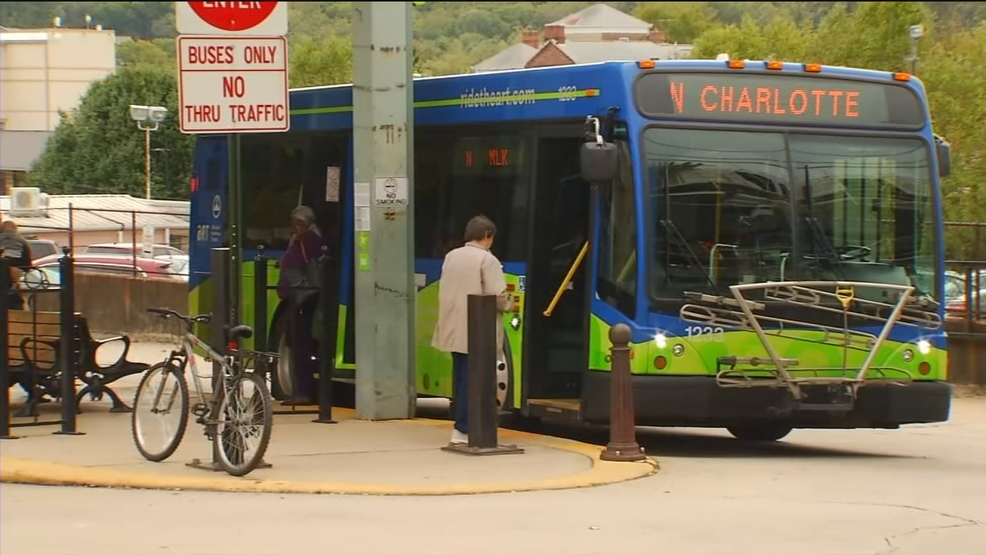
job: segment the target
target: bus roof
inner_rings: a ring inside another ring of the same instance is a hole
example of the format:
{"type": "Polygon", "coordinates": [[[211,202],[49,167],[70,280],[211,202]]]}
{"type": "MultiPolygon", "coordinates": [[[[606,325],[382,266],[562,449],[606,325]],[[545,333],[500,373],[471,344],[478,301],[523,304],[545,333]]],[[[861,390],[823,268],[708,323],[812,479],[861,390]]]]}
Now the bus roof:
{"type": "MultiPolygon", "coordinates": [[[[420,125],[439,124],[492,123],[499,121],[581,119],[589,115],[603,115],[612,106],[633,106],[632,85],[634,78],[642,71],[636,62],[604,62],[596,63],[433,77],[414,78],[415,123],[420,125]]],[[[295,131],[351,129],[353,105],[352,85],[339,85],[291,89],[291,129],[295,131]]],[[[821,72],[806,72],[804,64],[787,62],[772,74],[815,75],[879,81],[900,84],[891,72],[821,65],[821,72]]],[[[743,69],[729,69],[725,60],[661,60],[654,62],[656,70],[766,72],[766,63],[762,61],[746,61],[743,69]]],[[[905,83],[923,99],[924,89],[916,78],[905,83]]]]}

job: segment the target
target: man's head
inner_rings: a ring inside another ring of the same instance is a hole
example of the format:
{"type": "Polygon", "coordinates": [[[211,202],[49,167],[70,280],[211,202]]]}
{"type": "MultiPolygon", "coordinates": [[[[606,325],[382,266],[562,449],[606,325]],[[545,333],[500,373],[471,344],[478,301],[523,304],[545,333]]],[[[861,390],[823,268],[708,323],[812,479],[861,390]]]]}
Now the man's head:
{"type": "Polygon", "coordinates": [[[18,233],[18,226],[14,221],[10,220],[5,220],[0,225],[0,231],[12,233],[18,233]]]}
{"type": "Polygon", "coordinates": [[[475,242],[487,248],[491,248],[497,231],[495,225],[491,220],[484,216],[476,216],[469,221],[466,227],[464,237],[465,242],[475,242]]]}

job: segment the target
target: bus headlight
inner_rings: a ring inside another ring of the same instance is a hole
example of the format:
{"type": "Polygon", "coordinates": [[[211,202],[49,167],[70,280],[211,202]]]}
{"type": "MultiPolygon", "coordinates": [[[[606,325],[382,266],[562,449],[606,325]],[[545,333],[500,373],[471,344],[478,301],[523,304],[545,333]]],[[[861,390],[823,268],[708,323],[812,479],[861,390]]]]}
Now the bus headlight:
{"type": "Polygon", "coordinates": [[[909,363],[910,362],[914,359],[914,354],[912,350],[908,349],[903,352],[903,357],[904,361],[909,363]]]}
{"type": "Polygon", "coordinates": [[[656,346],[660,349],[665,349],[667,346],[667,337],[663,334],[657,334],[654,339],[656,346]]]}
{"type": "Polygon", "coordinates": [[[929,341],[925,340],[920,340],[917,345],[918,345],[918,349],[921,354],[926,355],[931,352],[931,345],[929,341]]]}

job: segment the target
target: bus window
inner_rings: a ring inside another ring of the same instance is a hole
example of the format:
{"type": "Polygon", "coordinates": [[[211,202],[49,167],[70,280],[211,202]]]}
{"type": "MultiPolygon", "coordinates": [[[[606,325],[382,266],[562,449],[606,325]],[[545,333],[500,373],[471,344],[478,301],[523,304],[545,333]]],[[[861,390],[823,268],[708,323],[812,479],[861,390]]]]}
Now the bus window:
{"type": "Polygon", "coordinates": [[[597,290],[601,299],[622,312],[630,318],[636,317],[637,264],[637,234],[634,192],[629,147],[625,140],[616,141],[618,152],[618,172],[611,188],[601,190],[599,202],[600,226],[597,290]]]}
{"type": "Polygon", "coordinates": [[[803,219],[802,248],[805,253],[802,274],[862,281],[888,282],[903,285],[914,283],[926,294],[935,294],[936,256],[933,204],[931,194],[931,174],[928,150],[922,142],[914,139],[882,139],[862,137],[791,135],[791,150],[796,182],[806,194],[802,202],[803,219]]]}
{"type": "Polygon", "coordinates": [[[462,235],[469,218],[482,214],[493,220],[499,230],[492,251],[503,261],[523,261],[526,257],[530,170],[528,151],[531,143],[519,131],[470,129],[465,135],[446,129],[423,130],[414,138],[417,145],[416,159],[421,165],[415,168],[416,222],[418,257],[443,258],[446,253],[462,244],[462,235]]]}
{"type": "Polygon", "coordinates": [[[791,199],[784,136],[778,133],[673,129],[650,129],[645,133],[650,222],[648,226],[654,235],[652,261],[649,280],[652,303],[659,311],[665,302],[679,303],[685,290],[727,295],[729,285],[782,279],[793,245],[790,211],[791,199]]]}

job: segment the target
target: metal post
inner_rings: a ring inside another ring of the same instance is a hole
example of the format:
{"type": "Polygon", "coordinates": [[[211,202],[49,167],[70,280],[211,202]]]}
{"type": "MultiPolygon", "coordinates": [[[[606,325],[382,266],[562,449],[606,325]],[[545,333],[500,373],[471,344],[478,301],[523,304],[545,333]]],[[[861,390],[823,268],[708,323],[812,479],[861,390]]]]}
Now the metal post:
{"type": "Polygon", "coordinates": [[[468,352],[467,391],[455,393],[457,402],[467,401],[468,417],[468,445],[452,444],[442,449],[449,451],[475,455],[512,454],[521,453],[524,451],[513,445],[498,446],[497,431],[496,382],[497,346],[497,327],[503,324],[497,316],[496,295],[469,295],[467,303],[468,352]]]}
{"type": "Polygon", "coordinates": [[[411,11],[409,2],[355,2],[353,6],[353,28],[355,188],[355,241],[357,265],[355,274],[356,314],[356,409],[358,418],[372,420],[412,418],[415,410],[415,362],[414,305],[416,290],[413,284],[413,122],[411,60],[411,11]]]}
{"type": "Polygon", "coordinates": [[[69,251],[74,255],[74,211],[73,204],[69,202],[68,209],[68,225],[69,229],[68,238],[69,251]]]}
{"type": "Polygon", "coordinates": [[[631,329],[626,324],[618,324],[610,329],[609,336],[611,343],[610,410],[610,440],[600,456],[601,460],[627,462],[640,461],[646,458],[644,451],[635,440],[634,415],[629,353],[629,343],[632,337],[631,329]]]}
{"type": "Polygon", "coordinates": [[[137,221],[136,210],[131,211],[132,234],[131,232],[132,252],[133,276],[136,277],[137,275],[137,269],[136,260],[139,254],[137,248],[136,235],[137,221]]]}
{"type": "Polygon", "coordinates": [[[7,385],[9,381],[8,336],[9,330],[8,326],[9,320],[9,305],[8,296],[10,288],[10,273],[8,260],[0,257],[0,382],[3,386],[3,391],[0,395],[0,439],[14,439],[10,432],[10,389],[7,385]]]}
{"type": "MultiPolygon", "coordinates": [[[[228,348],[227,333],[229,326],[229,290],[228,286],[230,257],[229,248],[213,248],[210,253],[211,259],[211,278],[213,290],[213,306],[211,314],[211,347],[219,354],[225,356],[228,348]]],[[[204,470],[221,471],[221,467],[216,442],[212,442],[212,463],[203,463],[196,457],[188,466],[204,470]]],[[[220,361],[213,361],[213,374],[211,382],[213,397],[222,387],[222,369],[220,361]]]]}
{"type": "Polygon", "coordinates": [[[318,262],[320,279],[319,306],[322,321],[321,332],[318,339],[319,343],[319,375],[318,396],[319,414],[316,423],[335,423],[332,417],[334,356],[338,315],[338,306],[332,260],[328,254],[328,249],[323,246],[321,255],[318,262]]]}
{"type": "Polygon", "coordinates": [[[255,309],[254,316],[254,340],[255,350],[259,352],[266,352],[268,348],[267,342],[268,336],[267,326],[268,266],[268,262],[263,253],[265,247],[259,245],[254,261],[254,305],[255,309]]]}
{"type": "Polygon", "coordinates": [[[55,434],[64,435],[82,435],[76,428],[76,416],[78,405],[75,398],[76,394],[75,386],[77,359],[75,350],[76,336],[76,324],[74,306],[74,265],[71,253],[67,247],[63,249],[63,258],[59,261],[60,277],[60,340],[59,344],[61,364],[61,405],[62,410],[61,429],[55,434]]]}
{"type": "Polygon", "coordinates": [[[151,199],[151,184],[150,177],[151,173],[150,156],[150,127],[145,130],[145,191],[146,199],[151,199]]]}
{"type": "Polygon", "coordinates": [[[228,207],[227,211],[230,231],[229,240],[229,258],[227,290],[228,324],[235,327],[240,321],[239,315],[241,298],[241,260],[242,246],[240,240],[240,228],[242,224],[240,138],[240,134],[229,134],[228,139],[228,193],[227,197],[228,207]]]}

